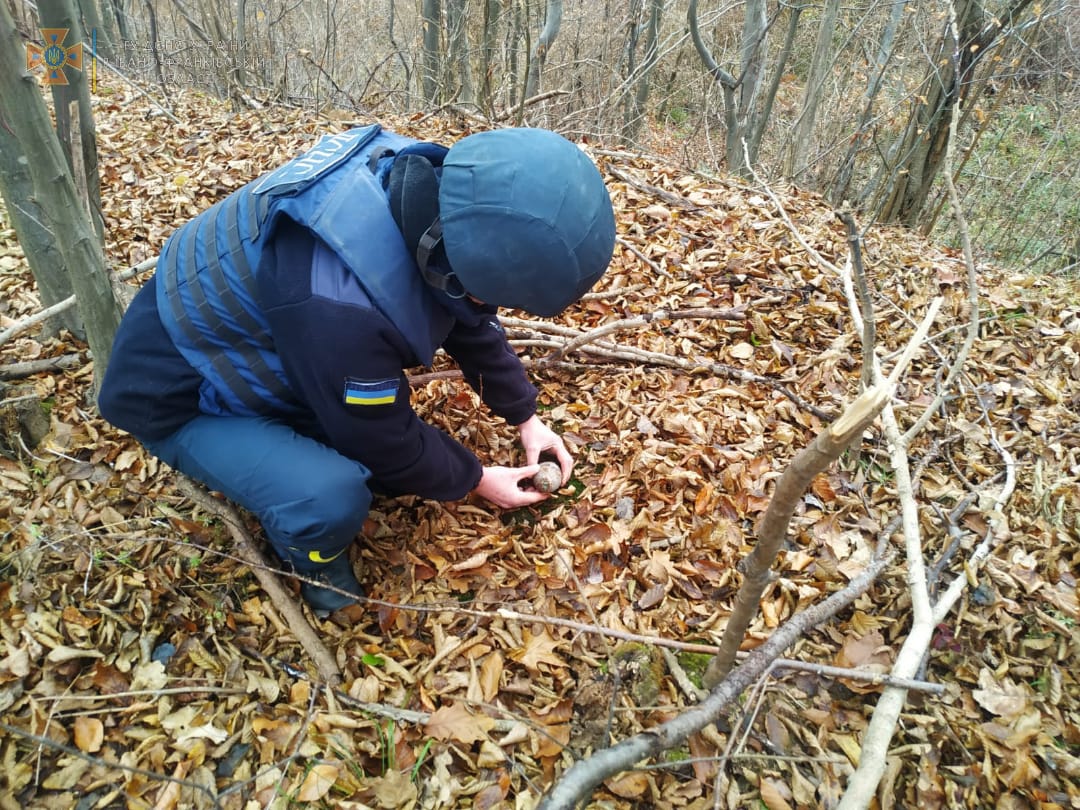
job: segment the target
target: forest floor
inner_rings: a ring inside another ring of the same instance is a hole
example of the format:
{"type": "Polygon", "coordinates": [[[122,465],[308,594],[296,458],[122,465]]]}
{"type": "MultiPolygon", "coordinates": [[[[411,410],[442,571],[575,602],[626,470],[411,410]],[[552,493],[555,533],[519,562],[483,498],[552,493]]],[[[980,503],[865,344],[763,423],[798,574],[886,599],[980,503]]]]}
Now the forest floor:
{"type": "MultiPolygon", "coordinates": [[[[589,143],[611,186],[621,240],[610,271],[592,295],[552,323],[507,320],[537,383],[544,418],[563,435],[578,459],[572,484],[541,507],[502,512],[479,500],[440,504],[413,497],[378,499],[351,555],[373,602],[312,622],[344,674],[340,687],[325,688],[287,622],[236,552],[227,526],[184,494],[174,473],[95,415],[87,347],[68,336],[27,331],[0,347],[0,374],[11,364],[75,354],[75,364],[20,380],[5,396],[37,394],[47,406],[52,429],[43,441],[0,460],[0,808],[179,807],[530,808],[567,767],[591,751],[672,717],[690,701],[655,646],[599,634],[598,628],[712,648],[718,642],[772,484],[795,454],[858,392],[860,347],[839,280],[803,250],[763,189],[589,143]],[[572,333],[636,316],[639,321],[604,337],[616,347],[602,355],[594,343],[545,365],[572,333]],[[638,317],[693,308],[735,310],[739,319],[638,317]]],[[[959,384],[912,448],[926,558],[935,591],[965,571],[966,554],[993,527],[998,544],[955,609],[937,629],[921,678],[944,693],[910,692],[879,794],[880,808],[1080,808],[1080,607],[1080,292],[1063,278],[1011,276],[980,266],[981,328],[959,384]],[[1008,457],[1015,461],[1017,488],[1000,513],[992,510],[1008,457]]],[[[606,808],[831,807],[845,787],[880,686],[783,667],[772,672],[714,726],[647,767],[607,780],[589,806],[606,808]]],[[[155,256],[171,230],[236,188],[309,147],[320,132],[365,122],[272,109],[235,115],[202,96],[173,98],[178,123],[130,90],[114,89],[95,98],[109,263],[119,270],[155,256]]],[[[861,569],[899,508],[884,439],[877,428],[807,491],[745,647],[753,647],[795,612],[839,588],[861,569]]],[[[965,270],[960,257],[903,231],[874,228],[864,246],[877,309],[879,351],[888,367],[935,295],[946,298],[938,323],[897,394],[899,419],[908,425],[922,412],[965,333],[965,270]]],[[[851,608],[803,637],[786,655],[813,664],[885,671],[912,625],[904,554],[851,608]]],[[[491,463],[522,463],[511,429],[485,412],[462,380],[449,374],[417,382],[414,408],[491,463]]],[[[777,190],[795,227],[828,260],[842,265],[849,249],[843,226],[819,198],[790,188],[777,190]]],[[[11,229],[0,232],[0,331],[41,308],[11,229]]],[[[468,132],[468,121],[417,118],[390,123],[398,130],[445,142],[468,132]]],[[[699,679],[705,653],[674,649],[690,680],[699,679]]]]}

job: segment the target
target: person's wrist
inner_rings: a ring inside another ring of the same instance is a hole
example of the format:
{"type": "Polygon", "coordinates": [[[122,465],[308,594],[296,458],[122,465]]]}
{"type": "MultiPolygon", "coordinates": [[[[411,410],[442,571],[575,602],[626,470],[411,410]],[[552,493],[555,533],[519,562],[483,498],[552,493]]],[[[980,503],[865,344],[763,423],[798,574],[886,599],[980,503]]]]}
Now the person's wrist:
{"type": "Polygon", "coordinates": [[[539,421],[539,416],[534,412],[528,417],[522,421],[515,426],[520,430],[531,423],[539,421]]]}

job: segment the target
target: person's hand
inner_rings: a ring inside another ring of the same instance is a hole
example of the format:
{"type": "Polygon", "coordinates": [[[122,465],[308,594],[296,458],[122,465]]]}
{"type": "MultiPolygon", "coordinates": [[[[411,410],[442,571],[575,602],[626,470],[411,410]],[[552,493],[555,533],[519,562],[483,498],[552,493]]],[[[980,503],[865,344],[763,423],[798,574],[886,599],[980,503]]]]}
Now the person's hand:
{"type": "Polygon", "coordinates": [[[549,428],[535,414],[519,426],[520,439],[526,454],[526,463],[530,465],[538,464],[541,454],[545,451],[555,456],[563,475],[561,485],[565,485],[570,478],[574,462],[561,437],[549,428]]]}
{"type": "Polygon", "coordinates": [[[521,489],[521,481],[529,482],[539,469],[539,464],[533,464],[518,468],[496,466],[483,468],[482,476],[474,492],[497,506],[504,508],[514,508],[533,504],[547,499],[550,495],[531,488],[521,489]]]}

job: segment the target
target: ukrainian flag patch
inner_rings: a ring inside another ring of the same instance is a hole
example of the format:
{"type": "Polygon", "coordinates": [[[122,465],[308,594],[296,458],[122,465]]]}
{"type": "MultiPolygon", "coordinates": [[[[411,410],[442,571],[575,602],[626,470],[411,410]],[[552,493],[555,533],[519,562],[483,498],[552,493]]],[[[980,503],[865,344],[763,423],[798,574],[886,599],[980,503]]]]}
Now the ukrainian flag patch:
{"type": "Polygon", "coordinates": [[[345,382],[344,401],[346,405],[369,406],[385,405],[392,404],[396,399],[400,381],[396,378],[383,380],[362,380],[346,378],[345,382]]]}

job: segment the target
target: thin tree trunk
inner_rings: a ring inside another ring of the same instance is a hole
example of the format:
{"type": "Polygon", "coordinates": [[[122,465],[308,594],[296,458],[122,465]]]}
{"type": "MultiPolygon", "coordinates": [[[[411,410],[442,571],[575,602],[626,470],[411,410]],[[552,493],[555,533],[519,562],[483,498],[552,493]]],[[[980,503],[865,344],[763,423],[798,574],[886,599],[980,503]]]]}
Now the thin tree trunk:
{"type": "Polygon", "coordinates": [[[38,0],[39,16],[43,27],[68,29],[70,44],[82,41],[85,56],[83,70],[67,69],[63,72],[67,83],[53,83],[51,87],[58,140],[70,169],[81,163],[84,176],[77,185],[86,190],[93,228],[99,244],[104,244],[104,226],[97,159],[96,137],[87,74],[89,66],[87,41],[83,39],[82,27],[78,20],[74,0],[38,0]],[[73,133],[69,110],[72,103],[77,103],[80,131],[73,133]],[[82,158],[76,162],[72,155],[76,142],[82,158]]]}
{"type": "MultiPolygon", "coordinates": [[[[36,282],[42,307],[48,308],[70,297],[73,293],[70,280],[67,274],[59,270],[64,265],[56,238],[34,197],[34,188],[30,173],[29,160],[24,156],[20,147],[8,133],[7,112],[0,109],[0,192],[6,202],[7,213],[36,282]]],[[[52,317],[49,325],[67,329],[82,340],[86,336],[77,308],[70,308],[52,317]]]]}
{"type": "Polygon", "coordinates": [[[395,34],[396,6],[396,0],[389,0],[388,21],[388,39],[394,50],[402,67],[404,78],[403,83],[405,95],[404,104],[405,109],[411,109],[412,84],[412,73],[410,63],[406,57],[403,49],[400,44],[396,41],[395,34]]]}
{"type": "Polygon", "coordinates": [[[440,33],[441,13],[441,7],[440,0],[423,0],[422,7],[422,26],[423,30],[422,61],[422,90],[425,101],[430,105],[436,105],[439,89],[441,70],[440,33]]]}
{"type": "Polygon", "coordinates": [[[149,36],[149,46],[154,68],[155,77],[165,99],[169,98],[166,88],[158,43],[158,33],[157,16],[153,4],[153,0],[143,0],[147,13],[149,36]]]}
{"type": "MultiPolygon", "coordinates": [[[[638,78],[633,92],[629,97],[624,123],[623,141],[630,144],[635,140],[644,122],[645,110],[650,91],[651,74],[658,59],[659,45],[659,31],[664,0],[651,0],[648,21],[646,26],[645,37],[644,58],[638,74],[638,78]]],[[[636,26],[636,21],[632,20],[631,24],[636,26]]],[[[637,41],[635,36],[631,42],[637,41]]],[[[634,75],[632,70],[630,76],[634,75]]]]}
{"type": "Polygon", "coordinates": [[[246,0],[236,0],[236,37],[233,46],[229,50],[233,65],[233,74],[236,85],[243,92],[247,92],[247,79],[244,62],[247,51],[246,8],[246,0]]]}
{"type": "Polygon", "coordinates": [[[76,9],[83,24],[77,30],[82,31],[87,38],[86,43],[90,46],[90,40],[94,39],[94,50],[110,61],[115,58],[115,51],[112,26],[104,23],[108,16],[103,14],[95,0],[78,0],[76,9]]]}
{"type": "Polygon", "coordinates": [[[953,52],[949,32],[944,32],[936,52],[935,63],[927,77],[927,88],[912,113],[902,139],[890,150],[896,161],[890,166],[895,181],[883,196],[876,215],[882,221],[916,226],[944,159],[950,136],[950,122],[955,110],[963,109],[975,68],[1003,32],[1034,0],[1017,0],[999,17],[988,18],[980,0],[967,0],[956,7],[961,42],[959,66],[947,57],[953,52]]]}
{"type": "Polygon", "coordinates": [[[753,116],[750,123],[746,128],[745,138],[747,143],[746,151],[751,164],[757,161],[761,141],[771,116],[772,110],[783,73],[794,49],[794,45],[800,19],[804,6],[797,5],[789,7],[789,23],[784,42],[777,57],[771,79],[759,109],[753,116]]]}
{"type": "Polygon", "coordinates": [[[547,54],[560,30],[563,10],[562,0],[547,0],[545,19],[545,23],[531,55],[527,82],[523,101],[536,95],[540,87],[540,78],[547,54]]]}
{"type": "Polygon", "coordinates": [[[768,27],[766,0],[746,0],[744,22],[741,45],[739,88],[738,97],[739,104],[738,113],[740,121],[745,123],[751,118],[758,93],[764,77],[766,43],[768,27]]]}
{"type": "Polygon", "coordinates": [[[823,96],[826,73],[831,64],[832,43],[840,7],[840,0],[826,0],[803,96],[802,107],[794,129],[791,148],[784,174],[791,179],[806,170],[806,162],[813,139],[817,110],[823,96]]]}
{"type": "Polygon", "coordinates": [[[726,135],[725,148],[728,170],[735,174],[746,174],[747,167],[741,143],[743,133],[739,119],[736,92],[738,83],[732,75],[718,64],[701,36],[697,13],[698,0],[690,0],[687,13],[688,25],[693,43],[708,72],[720,86],[724,103],[723,113],[726,135]]]}
{"type": "Polygon", "coordinates": [[[490,118],[494,114],[495,102],[493,77],[497,60],[497,47],[500,16],[502,5],[498,0],[483,0],[483,19],[481,43],[480,86],[480,92],[477,100],[480,106],[490,118]]]}
{"type": "Polygon", "coordinates": [[[0,175],[0,188],[9,207],[31,201],[42,226],[53,233],[60,263],[48,271],[66,275],[77,300],[95,365],[95,390],[106,368],[121,315],[121,308],[114,295],[105,267],[102,251],[84,209],[77,196],[74,183],[34,77],[26,71],[23,43],[16,30],[6,3],[0,3],[0,117],[0,154],[19,155],[26,161],[29,177],[28,197],[14,198],[6,174],[0,175]]]}
{"type": "Polygon", "coordinates": [[[104,25],[114,32],[114,44],[117,42],[124,43],[132,40],[126,12],[123,7],[123,0],[102,0],[102,13],[105,18],[104,25]]]}
{"type": "Polygon", "coordinates": [[[447,0],[447,20],[449,53],[456,80],[455,95],[460,102],[475,103],[475,97],[469,53],[467,10],[467,0],[447,0]]]}
{"type": "MultiPolygon", "coordinates": [[[[524,22],[521,5],[517,0],[511,0],[513,12],[509,62],[510,85],[509,92],[509,107],[516,107],[518,102],[519,56],[519,43],[524,39],[525,45],[523,51],[527,54],[529,48],[527,18],[524,22]]],[[[520,110],[517,117],[520,124],[520,110]]]]}
{"type": "Polygon", "coordinates": [[[873,114],[874,106],[884,80],[886,68],[892,59],[897,33],[907,6],[907,0],[894,0],[889,18],[878,44],[870,77],[863,98],[863,106],[855,133],[850,139],[848,149],[832,184],[830,194],[831,201],[836,205],[840,205],[847,198],[857,157],[860,151],[865,148],[868,141],[868,125],[873,114]]]}

